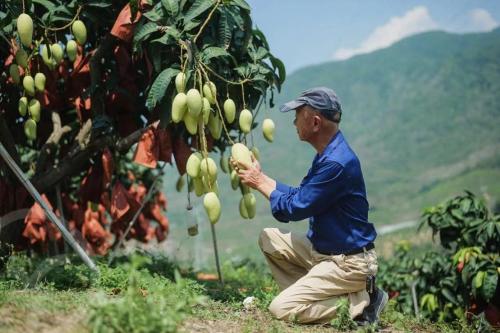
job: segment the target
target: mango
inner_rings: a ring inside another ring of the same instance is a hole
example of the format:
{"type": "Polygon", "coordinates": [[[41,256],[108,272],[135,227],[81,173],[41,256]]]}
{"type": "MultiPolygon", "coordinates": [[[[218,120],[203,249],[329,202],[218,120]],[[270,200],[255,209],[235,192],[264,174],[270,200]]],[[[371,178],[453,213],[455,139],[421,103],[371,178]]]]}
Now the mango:
{"type": "Polygon", "coordinates": [[[235,190],[238,188],[240,181],[240,179],[237,172],[234,170],[232,170],[230,175],[231,185],[232,189],[235,190]]]}
{"type": "Polygon", "coordinates": [[[188,114],[189,113],[190,113],[192,117],[197,118],[201,111],[203,102],[202,103],[202,98],[198,90],[193,88],[188,91],[186,95],[187,95],[188,114]]]}
{"type": "Polygon", "coordinates": [[[206,97],[210,103],[211,104],[215,104],[216,96],[216,90],[217,90],[215,85],[213,82],[209,81],[204,84],[202,89],[203,91],[204,97],[206,97]]]}
{"type": "Polygon", "coordinates": [[[185,112],[183,120],[186,128],[191,135],[196,135],[196,134],[198,130],[198,122],[197,117],[193,117],[189,112],[185,112]]]}
{"type": "Polygon", "coordinates": [[[232,99],[228,98],[224,103],[223,107],[224,111],[224,114],[227,121],[230,124],[234,122],[236,113],[236,107],[235,103],[232,99]]]}
{"type": "Polygon", "coordinates": [[[19,49],[16,53],[15,57],[16,63],[20,66],[25,69],[28,67],[28,56],[27,52],[22,49],[19,49]]]}
{"type": "Polygon", "coordinates": [[[207,177],[211,180],[215,180],[217,177],[217,166],[215,162],[212,158],[208,157],[202,160],[200,164],[200,170],[203,176],[207,177]]]}
{"type": "Polygon", "coordinates": [[[34,121],[38,123],[40,120],[40,115],[41,107],[40,103],[37,99],[33,99],[29,101],[28,106],[28,110],[31,117],[34,121]]]}
{"type": "Polygon", "coordinates": [[[225,173],[229,173],[230,169],[229,168],[229,163],[228,158],[227,158],[223,155],[221,155],[220,161],[219,165],[220,163],[221,170],[225,173]]]}
{"type": "Polygon", "coordinates": [[[20,74],[19,70],[18,65],[13,63],[9,67],[9,73],[12,80],[15,84],[19,84],[20,82],[20,74]]]}
{"type": "Polygon", "coordinates": [[[52,54],[51,50],[49,55],[49,45],[47,44],[45,44],[41,46],[41,54],[43,62],[48,66],[52,63],[52,54]]]}
{"type": "Polygon", "coordinates": [[[74,62],[77,56],[78,48],[76,41],[72,40],[69,40],[66,45],[66,52],[70,61],[73,62],[74,62]]]}
{"type": "Polygon", "coordinates": [[[222,132],[222,123],[220,119],[216,114],[212,113],[210,113],[208,124],[209,131],[213,138],[216,140],[220,139],[222,132]]]}
{"type": "Polygon", "coordinates": [[[183,120],[185,114],[187,110],[187,95],[181,92],[176,95],[172,103],[172,107],[171,114],[172,120],[174,123],[178,123],[182,120],[183,120]]]}
{"type": "Polygon", "coordinates": [[[239,204],[239,208],[240,216],[244,219],[248,219],[249,217],[246,206],[244,200],[244,198],[241,198],[239,204]]]}
{"type": "Polygon", "coordinates": [[[177,192],[181,192],[185,184],[185,181],[183,176],[181,174],[178,179],[175,186],[177,192]]]}
{"type": "Polygon", "coordinates": [[[210,222],[213,224],[217,223],[220,217],[221,213],[221,207],[220,202],[217,196],[214,192],[210,192],[205,195],[203,202],[206,211],[210,222]]]}
{"type": "Polygon", "coordinates": [[[273,142],[274,133],[275,127],[275,125],[272,119],[266,118],[263,122],[262,127],[264,138],[269,142],[273,142]]]}
{"type": "Polygon", "coordinates": [[[252,146],[251,152],[254,157],[257,161],[260,161],[260,153],[259,149],[255,146],[253,148],[252,146]]]}
{"type": "Polygon", "coordinates": [[[204,192],[206,193],[213,192],[217,194],[218,195],[219,193],[218,184],[217,180],[210,179],[210,177],[204,176],[201,177],[201,178],[204,188],[204,192]]]}
{"type": "Polygon", "coordinates": [[[256,199],[253,193],[246,193],[248,194],[244,194],[243,199],[244,205],[246,209],[247,216],[251,219],[255,217],[256,211],[256,199]]]}
{"type": "Polygon", "coordinates": [[[188,175],[192,178],[196,178],[200,176],[200,165],[203,158],[200,152],[193,152],[189,157],[186,164],[186,171],[188,175]]]}
{"type": "Polygon", "coordinates": [[[203,120],[204,124],[207,125],[209,121],[209,119],[211,112],[211,107],[209,102],[207,98],[205,97],[203,97],[203,104],[202,108],[203,120]]]}
{"type": "Polygon", "coordinates": [[[76,20],[72,25],[71,31],[74,36],[78,44],[83,46],[85,43],[87,39],[87,30],[85,24],[80,20],[76,20]]]}
{"type": "Polygon", "coordinates": [[[26,115],[28,107],[28,101],[27,97],[24,96],[19,99],[18,108],[19,114],[24,117],[26,115]]]}
{"type": "Polygon", "coordinates": [[[61,61],[64,55],[64,53],[62,47],[57,43],[55,43],[50,46],[52,57],[55,61],[58,65],[61,61]]]}
{"type": "Polygon", "coordinates": [[[243,133],[248,134],[251,130],[252,123],[253,119],[253,115],[252,114],[249,110],[245,109],[243,109],[240,114],[239,119],[239,123],[240,129],[243,133]]]}
{"type": "Polygon", "coordinates": [[[35,87],[37,91],[42,92],[45,90],[46,76],[42,73],[40,72],[35,74],[34,81],[35,87]]]}
{"type": "Polygon", "coordinates": [[[204,186],[201,177],[199,178],[192,178],[193,183],[196,196],[200,196],[203,195],[204,191],[204,186]]]}
{"type": "Polygon", "coordinates": [[[31,119],[28,119],[24,124],[24,132],[28,140],[35,140],[37,136],[37,125],[35,121],[31,119]]]}
{"type": "Polygon", "coordinates": [[[184,93],[186,85],[186,75],[182,72],[181,72],[176,75],[175,82],[176,89],[178,93],[184,93]]]}
{"type": "Polygon", "coordinates": [[[26,94],[27,94],[30,96],[34,96],[35,94],[35,85],[34,80],[30,75],[26,75],[23,79],[23,86],[25,90],[26,94]]]}
{"type": "Polygon", "coordinates": [[[23,13],[18,17],[17,22],[17,30],[22,44],[26,47],[30,47],[32,42],[33,32],[33,22],[30,16],[24,13],[23,13]]]}
{"type": "Polygon", "coordinates": [[[244,144],[240,143],[236,143],[232,146],[231,150],[231,154],[232,158],[238,162],[241,162],[247,165],[252,165],[251,155],[250,151],[244,144]]]}

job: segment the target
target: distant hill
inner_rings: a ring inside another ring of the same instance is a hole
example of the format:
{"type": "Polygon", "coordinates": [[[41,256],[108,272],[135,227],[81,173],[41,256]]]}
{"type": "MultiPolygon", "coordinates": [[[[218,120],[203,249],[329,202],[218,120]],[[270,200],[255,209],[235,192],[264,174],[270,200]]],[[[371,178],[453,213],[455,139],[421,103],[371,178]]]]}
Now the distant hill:
{"type": "MultiPolygon", "coordinates": [[[[467,188],[484,195],[492,202],[500,199],[500,28],[491,32],[460,35],[441,32],[428,32],[405,39],[388,48],[342,61],[336,61],[300,69],[288,77],[282,92],[276,99],[277,105],[294,98],[304,90],[314,86],[327,86],[336,90],[342,102],[344,112],[341,129],[360,158],[367,185],[370,206],[370,220],[380,225],[418,218],[423,208],[441,201],[467,188]]],[[[315,153],[309,145],[298,141],[291,114],[282,114],[275,110],[261,110],[259,120],[269,116],[275,120],[277,127],[275,142],[269,145],[260,135],[254,135],[262,156],[262,164],[268,174],[290,184],[297,185],[307,171],[315,153]]],[[[226,178],[221,179],[222,198],[225,208],[218,228],[226,245],[238,249],[247,247],[256,250],[255,244],[258,231],[264,225],[276,225],[269,213],[269,206],[263,199],[259,200],[257,222],[245,222],[238,216],[237,203],[239,196],[232,196],[226,178]]],[[[186,195],[178,196],[172,193],[174,176],[168,179],[168,195],[175,202],[180,203],[170,210],[175,220],[186,195]]],[[[307,224],[303,223],[298,228],[305,229],[307,224]]]]}

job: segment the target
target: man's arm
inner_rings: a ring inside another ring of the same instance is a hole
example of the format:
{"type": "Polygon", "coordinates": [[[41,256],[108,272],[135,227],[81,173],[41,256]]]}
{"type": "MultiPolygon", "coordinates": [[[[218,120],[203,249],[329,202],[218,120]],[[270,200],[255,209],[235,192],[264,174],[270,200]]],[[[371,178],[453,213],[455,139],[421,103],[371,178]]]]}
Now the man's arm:
{"type": "Polygon", "coordinates": [[[316,215],[328,207],[328,205],[344,192],[344,186],[343,167],[339,164],[335,162],[328,162],[320,165],[310,179],[299,188],[284,187],[287,191],[287,193],[280,192],[281,184],[263,173],[258,162],[254,160],[253,165],[250,166],[239,163],[234,165],[242,182],[246,185],[257,190],[270,200],[271,208],[273,216],[280,221],[284,222],[301,220],[311,216],[316,215]]]}
{"type": "Polygon", "coordinates": [[[343,167],[339,164],[335,162],[329,162],[319,165],[312,176],[306,181],[301,186],[294,194],[285,194],[277,191],[273,191],[270,196],[270,201],[272,213],[275,218],[282,222],[291,221],[298,221],[321,213],[330,207],[333,202],[347,190],[345,184],[346,178],[343,173],[343,167]]]}

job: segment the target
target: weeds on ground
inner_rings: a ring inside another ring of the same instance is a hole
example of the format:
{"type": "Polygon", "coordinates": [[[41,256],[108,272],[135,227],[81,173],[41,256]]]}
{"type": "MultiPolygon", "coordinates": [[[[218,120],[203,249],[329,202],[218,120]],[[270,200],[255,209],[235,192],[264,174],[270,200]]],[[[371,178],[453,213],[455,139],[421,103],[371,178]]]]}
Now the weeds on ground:
{"type": "Polygon", "coordinates": [[[349,302],[347,298],[343,297],[337,303],[338,307],[336,312],[336,316],[330,323],[332,327],[340,331],[343,331],[356,329],[357,326],[355,322],[351,319],[349,311],[349,302]]]}
{"type": "Polygon", "coordinates": [[[97,304],[92,305],[89,325],[94,333],[119,332],[176,332],[178,326],[192,311],[193,306],[204,303],[205,298],[201,294],[201,289],[192,281],[182,279],[177,272],[176,277],[176,283],[172,282],[157,275],[152,275],[145,269],[139,269],[151,263],[151,259],[135,255],[128,266],[128,283],[123,296],[115,298],[100,296],[97,304]]]}

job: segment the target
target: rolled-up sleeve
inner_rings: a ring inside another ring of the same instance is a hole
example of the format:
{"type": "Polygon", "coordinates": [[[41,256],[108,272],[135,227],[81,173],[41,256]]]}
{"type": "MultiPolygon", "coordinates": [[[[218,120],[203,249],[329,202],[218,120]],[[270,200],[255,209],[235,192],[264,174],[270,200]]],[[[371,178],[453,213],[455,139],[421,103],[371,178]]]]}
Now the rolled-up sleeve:
{"type": "Polygon", "coordinates": [[[276,189],[270,194],[270,203],[272,214],[280,222],[299,221],[312,216],[320,214],[324,211],[345,191],[343,169],[342,165],[336,162],[328,161],[317,165],[310,178],[303,182],[300,187],[294,188],[283,184],[277,183],[276,189]]]}

